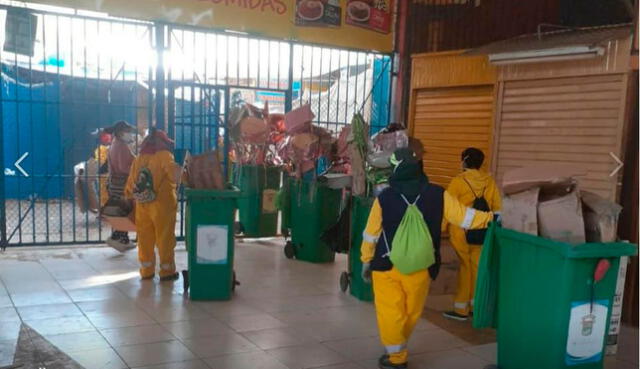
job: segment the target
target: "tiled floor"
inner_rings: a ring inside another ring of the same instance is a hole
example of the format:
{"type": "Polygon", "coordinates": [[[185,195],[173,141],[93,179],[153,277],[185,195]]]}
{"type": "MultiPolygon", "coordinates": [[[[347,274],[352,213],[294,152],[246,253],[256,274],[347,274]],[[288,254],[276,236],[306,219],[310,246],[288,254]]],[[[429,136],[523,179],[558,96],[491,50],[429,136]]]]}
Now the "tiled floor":
{"type": "MultiPolygon", "coordinates": [[[[136,253],[122,255],[108,248],[64,248],[10,250],[0,256],[0,367],[12,364],[21,332],[32,328],[31,346],[53,347],[48,352],[62,352],[62,363],[47,361],[46,368],[123,369],[128,368],[165,369],[300,369],[304,368],[353,369],[375,368],[381,349],[378,340],[373,306],[339,292],[338,276],[346,267],[346,258],[341,255],[333,265],[315,265],[284,259],[280,243],[248,242],[236,245],[236,270],[241,283],[233,299],[227,302],[193,302],[183,297],[182,282],[162,284],[157,281],[138,281],[136,253]]],[[[454,273],[445,266],[442,281],[433,288],[424,320],[419,324],[410,344],[412,368],[438,369],[481,368],[495,361],[496,349],[493,332],[475,331],[467,324],[440,320],[439,311],[450,305],[448,278],[454,273]]],[[[618,358],[608,358],[607,369],[638,368],[638,330],[625,329],[618,358]]],[[[186,266],[186,254],[182,246],[176,256],[181,269],[186,266]]]]}

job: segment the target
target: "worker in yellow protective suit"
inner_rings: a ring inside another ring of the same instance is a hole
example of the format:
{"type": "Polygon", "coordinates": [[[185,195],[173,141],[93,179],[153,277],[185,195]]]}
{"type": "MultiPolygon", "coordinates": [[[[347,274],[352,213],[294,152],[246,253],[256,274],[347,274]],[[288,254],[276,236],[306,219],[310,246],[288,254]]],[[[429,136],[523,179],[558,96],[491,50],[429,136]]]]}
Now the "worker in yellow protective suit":
{"type": "Polygon", "coordinates": [[[173,150],[174,142],[167,137],[165,132],[152,129],[141,145],[139,156],[134,160],[126,187],[126,196],[136,201],[135,218],[138,240],[138,253],[140,265],[140,275],[143,280],[154,278],[156,270],[155,246],[157,246],[160,262],[160,280],[165,281],[178,279],[175,263],[174,250],[176,245],[175,230],[177,207],[176,182],[176,165],[174,161],[173,150]]]}
{"type": "MultiPolygon", "coordinates": [[[[460,260],[460,266],[458,271],[457,288],[454,300],[454,309],[443,314],[447,318],[465,322],[473,309],[473,300],[484,234],[475,232],[478,237],[471,236],[471,232],[452,224],[449,228],[450,241],[460,260]]],[[[483,204],[474,206],[498,214],[501,209],[501,198],[499,190],[492,176],[481,169],[484,161],[484,154],[481,150],[474,148],[466,148],[461,155],[463,172],[452,180],[447,191],[465,206],[473,207],[474,203],[483,202],[483,204]]]]}
{"type": "Polygon", "coordinates": [[[363,264],[362,278],[367,282],[373,281],[376,311],[380,337],[386,353],[379,358],[379,369],[401,369],[407,367],[408,355],[407,347],[408,341],[416,324],[421,317],[431,281],[437,277],[440,265],[440,239],[443,218],[464,228],[485,228],[493,218],[493,214],[465,207],[441,187],[430,183],[422,168],[420,160],[412,149],[406,148],[395,151],[391,159],[395,169],[389,180],[390,187],[384,190],[374,201],[363,236],[363,242],[361,246],[361,260],[363,264]],[[436,263],[428,269],[405,275],[395,268],[389,258],[394,236],[408,206],[408,202],[415,204],[423,215],[433,242],[436,263]]]}

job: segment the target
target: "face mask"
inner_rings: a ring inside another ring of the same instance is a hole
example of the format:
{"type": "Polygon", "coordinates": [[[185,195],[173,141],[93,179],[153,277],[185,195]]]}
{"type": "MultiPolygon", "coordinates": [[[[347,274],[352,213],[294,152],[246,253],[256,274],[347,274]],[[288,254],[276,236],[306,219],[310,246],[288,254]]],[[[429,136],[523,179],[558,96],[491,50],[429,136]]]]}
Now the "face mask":
{"type": "Polygon", "coordinates": [[[467,168],[466,160],[470,157],[466,156],[465,156],[462,161],[461,166],[461,167],[463,171],[469,168],[467,168]]]}
{"type": "Polygon", "coordinates": [[[128,133],[123,133],[122,138],[125,142],[130,143],[134,141],[134,138],[132,133],[130,133],[126,132],[128,133]]]}

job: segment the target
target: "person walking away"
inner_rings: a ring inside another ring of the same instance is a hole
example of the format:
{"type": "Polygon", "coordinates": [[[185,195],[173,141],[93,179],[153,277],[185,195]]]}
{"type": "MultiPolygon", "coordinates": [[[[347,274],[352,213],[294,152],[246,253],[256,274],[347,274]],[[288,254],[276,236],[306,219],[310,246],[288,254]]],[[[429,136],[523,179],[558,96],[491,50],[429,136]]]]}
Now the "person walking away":
{"type": "MultiPolygon", "coordinates": [[[[449,228],[450,241],[460,261],[457,279],[457,288],[454,300],[454,310],[443,313],[445,318],[461,321],[466,321],[473,309],[473,300],[482,246],[486,230],[478,230],[468,231],[452,224],[449,228]]],[[[452,180],[447,191],[462,204],[479,210],[497,213],[501,210],[501,197],[497,186],[491,175],[481,169],[484,161],[484,153],[476,148],[467,148],[461,153],[462,167],[462,173],[452,180]]]]}
{"type": "MultiPolygon", "coordinates": [[[[108,189],[109,199],[116,200],[124,200],[124,191],[132,164],[135,157],[129,145],[135,140],[134,134],[136,131],[134,127],[124,121],[119,121],[112,126],[105,129],[105,132],[113,136],[113,140],[109,149],[107,158],[108,166],[108,189]]],[[[131,242],[127,232],[113,230],[111,235],[107,241],[108,245],[122,252],[136,247],[131,242]]]]}
{"type": "Polygon", "coordinates": [[[362,276],[365,281],[373,283],[376,311],[380,337],[386,353],[379,358],[379,369],[402,369],[407,367],[408,356],[407,345],[414,328],[422,314],[431,281],[437,277],[440,265],[439,245],[443,218],[464,228],[484,228],[493,218],[493,214],[479,211],[465,207],[441,187],[430,183],[420,164],[421,159],[409,148],[396,150],[391,159],[394,171],[389,180],[390,187],[384,190],[374,201],[363,236],[361,248],[362,276]]]}
{"type": "Polygon", "coordinates": [[[133,198],[136,202],[135,214],[138,242],[138,253],[140,265],[140,275],[142,280],[154,279],[156,270],[156,262],[155,247],[157,246],[160,262],[160,281],[176,280],[178,276],[175,264],[174,250],[176,245],[175,230],[177,204],[175,163],[173,154],[174,142],[170,140],[164,131],[152,129],[149,134],[143,141],[140,148],[140,153],[133,163],[126,188],[127,198],[133,198]]]}
{"type": "Polygon", "coordinates": [[[95,133],[98,137],[98,146],[94,152],[94,158],[98,165],[98,184],[97,184],[99,196],[99,200],[100,208],[104,206],[109,198],[107,182],[108,182],[108,157],[109,149],[112,139],[112,135],[99,129],[95,133]]]}

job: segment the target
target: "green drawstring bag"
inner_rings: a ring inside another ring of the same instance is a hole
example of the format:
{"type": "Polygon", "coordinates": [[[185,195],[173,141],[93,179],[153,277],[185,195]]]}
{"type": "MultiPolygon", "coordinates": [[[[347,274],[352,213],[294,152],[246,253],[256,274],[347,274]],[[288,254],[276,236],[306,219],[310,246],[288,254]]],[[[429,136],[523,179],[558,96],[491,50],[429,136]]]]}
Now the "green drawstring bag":
{"type": "Polygon", "coordinates": [[[392,247],[390,251],[385,232],[382,232],[387,249],[387,254],[396,269],[406,275],[425,270],[435,263],[435,254],[432,237],[422,214],[416,204],[420,198],[419,195],[412,204],[402,195],[401,195],[407,206],[405,213],[397,230],[392,241],[392,247]]]}

